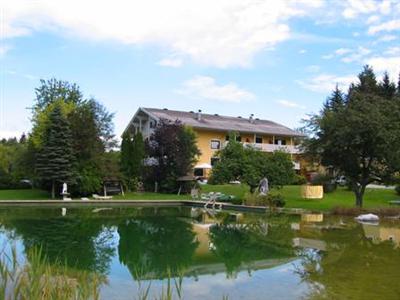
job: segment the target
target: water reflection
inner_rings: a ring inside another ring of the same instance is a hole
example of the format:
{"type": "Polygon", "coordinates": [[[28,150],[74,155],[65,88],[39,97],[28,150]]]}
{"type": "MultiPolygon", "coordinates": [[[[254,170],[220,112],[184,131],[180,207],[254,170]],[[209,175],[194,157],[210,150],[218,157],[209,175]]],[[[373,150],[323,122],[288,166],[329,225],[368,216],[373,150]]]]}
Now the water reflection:
{"type": "Polygon", "coordinates": [[[138,218],[124,220],[118,227],[119,241],[118,250],[120,262],[128,267],[128,268],[134,279],[147,279],[164,278],[168,276],[176,277],[191,265],[194,253],[198,245],[198,241],[196,241],[195,234],[192,230],[190,223],[174,218],[166,218],[162,219],[155,217],[142,219],[138,218]]]}
{"type": "Polygon", "coordinates": [[[350,220],[336,219],[335,222],[318,227],[303,228],[299,233],[298,244],[302,249],[299,253],[302,264],[297,271],[301,278],[311,286],[307,298],[316,299],[362,299],[366,298],[387,299],[400,299],[400,288],[398,284],[398,278],[400,278],[400,252],[398,248],[399,224],[384,222],[379,225],[357,224],[350,220]],[[310,239],[310,237],[318,237],[318,239],[310,239]]]}
{"type": "MultiPolygon", "coordinates": [[[[165,287],[156,284],[166,279],[169,285],[176,286],[186,292],[186,298],[196,298],[199,289],[207,282],[218,282],[219,286],[201,297],[221,299],[222,295],[229,294],[232,299],[243,297],[258,298],[310,298],[357,299],[369,296],[382,299],[399,299],[400,289],[397,283],[400,276],[400,223],[395,221],[384,221],[378,226],[356,223],[353,219],[315,214],[293,215],[260,215],[226,212],[205,211],[201,209],[179,208],[146,208],[136,209],[122,208],[68,209],[67,214],[61,214],[59,209],[0,209],[0,217],[5,239],[11,240],[20,239],[25,253],[39,246],[50,262],[65,261],[71,268],[91,271],[101,274],[107,274],[113,284],[119,284],[115,273],[116,265],[129,271],[127,278],[133,283],[133,293],[137,292],[143,282],[145,290],[150,284],[156,291],[153,298],[165,287]],[[252,289],[260,291],[260,297],[253,293],[252,289]],[[229,293],[234,286],[235,294],[229,293]]],[[[123,299],[129,297],[112,284],[109,289],[117,289],[123,299]]]]}

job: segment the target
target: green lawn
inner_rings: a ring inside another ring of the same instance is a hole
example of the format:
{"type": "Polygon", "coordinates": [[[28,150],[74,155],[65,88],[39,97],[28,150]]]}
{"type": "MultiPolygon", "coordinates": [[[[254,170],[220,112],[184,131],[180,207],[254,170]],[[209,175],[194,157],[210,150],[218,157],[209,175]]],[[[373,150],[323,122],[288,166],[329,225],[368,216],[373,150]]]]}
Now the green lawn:
{"type": "Polygon", "coordinates": [[[51,195],[47,192],[42,190],[34,189],[20,189],[16,190],[0,190],[0,200],[40,200],[49,199],[51,195]]]}
{"type": "MultiPolygon", "coordinates": [[[[353,192],[349,191],[344,188],[338,188],[334,193],[325,194],[323,199],[319,200],[310,200],[302,199],[300,195],[300,186],[284,186],[279,192],[285,197],[287,208],[303,208],[305,209],[327,211],[335,207],[354,207],[355,200],[353,192]]],[[[388,201],[395,200],[399,200],[400,196],[393,190],[375,189],[367,189],[364,198],[364,208],[372,208],[389,207],[388,201]]],[[[49,195],[47,192],[33,189],[34,190],[0,190],[0,200],[36,200],[49,199],[49,195]]],[[[183,200],[190,199],[190,195],[163,194],[145,192],[147,193],[126,193],[125,196],[114,196],[113,199],[146,200],[183,200]]],[[[238,199],[243,199],[245,195],[249,190],[246,185],[202,185],[202,193],[213,192],[220,192],[229,195],[233,195],[238,199]]]]}
{"type": "MultiPolygon", "coordinates": [[[[338,188],[335,192],[331,193],[325,194],[323,199],[319,200],[309,199],[302,199],[300,190],[302,187],[293,185],[294,186],[286,186],[278,191],[283,195],[286,202],[286,208],[301,208],[315,210],[329,210],[335,207],[354,207],[355,203],[355,197],[353,192],[348,190],[345,188],[338,188]]],[[[395,200],[400,200],[400,196],[393,190],[375,189],[367,189],[364,198],[364,207],[369,208],[388,207],[389,205],[388,201],[395,200]]],[[[202,190],[205,192],[215,191],[233,195],[239,199],[243,199],[244,195],[249,191],[248,187],[244,185],[204,185],[202,190]]]]}

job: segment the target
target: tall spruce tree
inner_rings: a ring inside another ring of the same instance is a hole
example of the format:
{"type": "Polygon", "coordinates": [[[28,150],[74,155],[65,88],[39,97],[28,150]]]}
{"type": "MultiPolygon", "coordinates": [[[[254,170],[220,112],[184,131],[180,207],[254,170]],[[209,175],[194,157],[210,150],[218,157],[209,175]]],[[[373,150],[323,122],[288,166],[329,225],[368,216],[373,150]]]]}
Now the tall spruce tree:
{"type": "Polygon", "coordinates": [[[120,159],[120,168],[125,180],[126,184],[130,187],[131,179],[132,181],[133,165],[133,143],[131,134],[127,131],[126,130],[122,136],[121,148],[120,159]]]}
{"type": "Polygon", "coordinates": [[[396,84],[390,80],[389,75],[387,72],[385,72],[382,80],[379,84],[378,86],[379,88],[379,94],[383,97],[387,99],[391,99],[395,96],[396,92],[396,84]]]}
{"type": "Polygon", "coordinates": [[[133,141],[132,150],[132,176],[137,179],[141,176],[141,172],[143,165],[143,161],[145,153],[145,147],[142,134],[139,132],[134,136],[133,141]]]}
{"type": "Polygon", "coordinates": [[[51,113],[49,119],[49,126],[44,137],[43,146],[37,157],[36,166],[37,173],[42,182],[46,183],[51,186],[51,192],[52,198],[55,198],[55,193],[56,187],[64,182],[71,183],[73,176],[73,160],[72,141],[69,124],[66,117],[63,114],[60,106],[56,106],[51,113]]]}
{"type": "Polygon", "coordinates": [[[331,95],[326,101],[324,105],[324,110],[327,111],[336,111],[342,108],[344,108],[343,107],[345,103],[344,97],[342,92],[339,88],[337,84],[335,88],[331,95]]]}

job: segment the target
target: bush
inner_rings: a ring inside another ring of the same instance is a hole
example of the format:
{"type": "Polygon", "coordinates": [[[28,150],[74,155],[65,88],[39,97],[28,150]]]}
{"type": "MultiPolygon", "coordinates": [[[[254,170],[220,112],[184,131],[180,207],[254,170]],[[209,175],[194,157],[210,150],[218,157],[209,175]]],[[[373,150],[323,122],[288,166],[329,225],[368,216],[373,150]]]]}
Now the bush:
{"type": "Polygon", "coordinates": [[[400,195],[400,185],[397,185],[395,188],[396,193],[399,195],[400,195]]]}
{"type": "Polygon", "coordinates": [[[280,207],[278,208],[284,207],[286,203],[283,196],[280,194],[271,194],[270,196],[269,194],[270,201],[273,207],[280,207]]]}
{"type": "Polygon", "coordinates": [[[330,182],[332,181],[332,177],[329,176],[324,174],[316,174],[316,175],[312,177],[310,183],[313,185],[323,185],[325,183],[330,182]]]}
{"type": "Polygon", "coordinates": [[[294,177],[294,179],[292,184],[295,185],[303,185],[307,183],[307,180],[305,176],[296,174],[294,177]]]}
{"type": "Polygon", "coordinates": [[[260,195],[256,193],[247,193],[245,196],[244,200],[244,204],[250,206],[267,206],[271,208],[282,207],[284,207],[286,203],[282,195],[278,193],[272,193],[272,192],[266,195],[260,195]]]}
{"type": "Polygon", "coordinates": [[[313,185],[322,185],[324,193],[330,193],[335,191],[337,186],[335,180],[331,176],[323,174],[317,174],[316,176],[312,178],[311,183],[313,185]]]}

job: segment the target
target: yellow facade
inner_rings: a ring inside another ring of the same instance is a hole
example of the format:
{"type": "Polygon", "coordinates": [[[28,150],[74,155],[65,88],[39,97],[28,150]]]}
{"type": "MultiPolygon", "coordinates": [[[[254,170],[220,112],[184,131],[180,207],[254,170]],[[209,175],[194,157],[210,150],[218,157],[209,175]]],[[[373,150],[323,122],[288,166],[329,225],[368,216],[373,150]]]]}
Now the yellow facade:
{"type": "MultiPolygon", "coordinates": [[[[212,141],[219,141],[221,148],[226,141],[226,137],[229,135],[229,131],[225,132],[208,130],[204,130],[194,129],[196,133],[197,137],[197,145],[201,152],[201,154],[198,160],[198,164],[211,164],[211,158],[216,156],[218,149],[212,149],[211,145],[212,141]]],[[[262,138],[262,144],[273,144],[276,138],[280,138],[275,136],[261,135],[241,133],[240,135],[242,143],[255,143],[256,136],[262,138]]],[[[285,137],[286,145],[294,145],[293,139],[289,137],[285,137]]]]}

